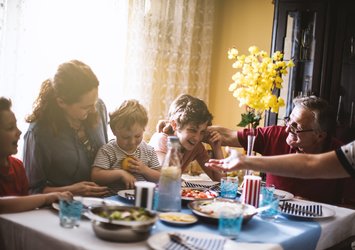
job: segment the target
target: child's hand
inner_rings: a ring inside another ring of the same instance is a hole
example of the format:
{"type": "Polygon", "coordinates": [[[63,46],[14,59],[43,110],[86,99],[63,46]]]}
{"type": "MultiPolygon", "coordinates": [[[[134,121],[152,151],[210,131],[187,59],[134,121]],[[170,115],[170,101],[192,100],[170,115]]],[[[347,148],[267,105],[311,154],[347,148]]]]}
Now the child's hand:
{"type": "Polygon", "coordinates": [[[144,175],[145,172],[147,167],[141,160],[134,157],[130,158],[132,159],[129,159],[130,166],[128,171],[133,174],[139,174],[144,175]]]}
{"type": "Polygon", "coordinates": [[[121,180],[125,185],[127,189],[134,189],[135,187],[134,182],[135,184],[136,179],[133,175],[128,172],[124,170],[121,173],[121,180]]]}
{"type": "Polygon", "coordinates": [[[216,131],[210,131],[210,132],[207,138],[207,143],[211,145],[212,149],[214,149],[220,147],[221,147],[222,138],[221,137],[220,133],[216,131]]]}

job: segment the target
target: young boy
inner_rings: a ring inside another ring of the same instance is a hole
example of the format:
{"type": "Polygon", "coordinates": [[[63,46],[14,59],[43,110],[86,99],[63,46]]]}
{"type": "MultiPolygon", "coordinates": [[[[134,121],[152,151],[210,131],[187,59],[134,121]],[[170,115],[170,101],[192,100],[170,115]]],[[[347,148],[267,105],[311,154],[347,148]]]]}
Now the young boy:
{"type": "Polygon", "coordinates": [[[184,94],[176,98],[169,108],[169,120],[165,127],[160,129],[163,131],[153,134],[149,144],[153,146],[158,156],[159,161],[162,163],[167,152],[167,139],[168,135],[176,135],[179,139],[182,150],[182,171],[183,173],[191,161],[197,160],[203,171],[214,181],[220,181],[220,179],[224,174],[206,167],[205,164],[210,158],[202,142],[205,138],[211,146],[215,158],[219,159],[223,158],[223,153],[221,147],[221,142],[219,133],[213,132],[209,135],[207,131],[207,126],[211,125],[212,119],[213,118],[206,105],[203,101],[190,95],[184,94]]]}
{"type": "Polygon", "coordinates": [[[100,148],[96,156],[91,173],[92,180],[102,185],[108,185],[114,192],[125,188],[130,189],[134,188],[134,181],[144,180],[154,182],[158,182],[160,174],[159,170],[160,166],[157,156],[153,148],[143,141],[143,134],[148,121],[147,113],[144,107],[135,100],[125,100],[117,110],[110,114],[110,126],[112,131],[116,138],[100,148]]]}
{"type": "Polygon", "coordinates": [[[72,195],[70,192],[41,194],[28,196],[28,182],[22,162],[18,159],[10,155],[17,154],[18,148],[17,144],[21,134],[21,132],[18,128],[16,122],[16,118],[14,114],[11,110],[11,101],[3,97],[0,97],[0,213],[6,213],[19,212],[34,209],[44,205],[48,205],[62,197],[67,199],[71,199],[72,195]],[[12,197],[14,196],[22,196],[20,197],[12,197]],[[5,197],[7,196],[13,196],[11,197],[5,197]]]}

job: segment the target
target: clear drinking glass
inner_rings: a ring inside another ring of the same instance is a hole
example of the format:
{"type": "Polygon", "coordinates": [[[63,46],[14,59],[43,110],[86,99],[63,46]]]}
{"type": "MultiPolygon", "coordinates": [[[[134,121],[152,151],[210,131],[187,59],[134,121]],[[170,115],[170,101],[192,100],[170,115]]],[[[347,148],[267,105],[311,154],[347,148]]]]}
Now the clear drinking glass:
{"type": "Polygon", "coordinates": [[[238,185],[238,177],[222,177],[221,180],[221,197],[225,198],[234,199],[237,197],[238,185]]]}
{"type": "Polygon", "coordinates": [[[222,210],[220,214],[218,226],[219,231],[221,235],[234,239],[237,238],[241,231],[241,229],[243,218],[243,212],[241,209],[240,211],[232,210],[227,208],[223,210],[222,210]]]}
{"type": "Polygon", "coordinates": [[[270,207],[268,209],[261,212],[260,211],[260,216],[264,219],[275,219],[279,212],[278,213],[279,200],[278,198],[274,196],[275,187],[274,185],[270,185],[268,186],[263,186],[261,187],[260,196],[259,207],[263,207],[268,206],[270,207]]]}
{"type": "Polygon", "coordinates": [[[59,211],[60,221],[60,225],[65,228],[72,228],[79,225],[80,220],[83,207],[82,201],[82,197],[74,197],[74,199],[72,200],[59,199],[59,207],[60,207],[59,211]]]}

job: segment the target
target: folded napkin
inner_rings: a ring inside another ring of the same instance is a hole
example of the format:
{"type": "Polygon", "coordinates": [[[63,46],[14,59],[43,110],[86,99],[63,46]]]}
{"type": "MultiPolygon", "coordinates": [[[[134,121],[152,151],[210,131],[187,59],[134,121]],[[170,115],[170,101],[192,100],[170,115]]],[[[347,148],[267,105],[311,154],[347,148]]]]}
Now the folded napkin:
{"type": "Polygon", "coordinates": [[[209,184],[202,184],[196,183],[185,181],[182,182],[182,187],[197,188],[207,188],[216,192],[220,192],[220,183],[213,184],[207,185],[209,184]]]}
{"type": "Polygon", "coordinates": [[[225,238],[212,238],[208,236],[204,237],[196,237],[184,234],[178,233],[173,233],[174,237],[176,238],[170,237],[170,241],[164,246],[164,249],[169,250],[203,250],[207,249],[222,250],[227,239],[225,238]]]}

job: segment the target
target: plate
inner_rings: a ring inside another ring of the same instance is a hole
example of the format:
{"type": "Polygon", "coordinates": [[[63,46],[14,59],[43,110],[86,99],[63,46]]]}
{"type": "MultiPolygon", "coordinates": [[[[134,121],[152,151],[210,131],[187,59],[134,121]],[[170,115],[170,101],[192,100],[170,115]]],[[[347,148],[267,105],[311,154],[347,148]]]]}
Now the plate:
{"type": "Polygon", "coordinates": [[[121,190],[117,192],[118,196],[129,201],[134,201],[135,199],[135,190],[133,189],[129,189],[127,190],[121,190]]]}
{"type": "Polygon", "coordinates": [[[192,211],[196,215],[211,221],[218,222],[219,217],[219,213],[220,212],[216,211],[227,206],[233,207],[234,205],[237,209],[240,205],[243,210],[243,223],[245,223],[249,221],[256,213],[257,215],[257,210],[254,206],[246,204],[242,204],[239,202],[235,200],[225,199],[221,198],[218,198],[214,199],[196,200],[189,203],[188,206],[192,211]],[[215,211],[209,212],[203,211],[202,207],[206,208],[206,205],[210,206],[211,205],[215,205],[216,209],[215,211]]]}
{"type": "Polygon", "coordinates": [[[189,214],[177,212],[168,212],[164,213],[160,213],[159,216],[160,220],[167,223],[179,225],[187,225],[195,223],[198,220],[196,216],[189,214]]]}
{"type": "MultiPolygon", "coordinates": [[[[114,205],[118,206],[123,205],[123,204],[117,201],[109,200],[100,198],[92,197],[83,197],[82,200],[83,205],[89,208],[102,205],[104,203],[107,205],[114,205]]],[[[59,211],[59,203],[57,202],[55,202],[51,204],[53,208],[59,211]]],[[[87,217],[88,217],[88,213],[84,211],[83,215],[87,217]]]]}
{"type": "Polygon", "coordinates": [[[275,196],[281,201],[290,200],[294,198],[294,195],[293,194],[286,191],[281,190],[279,189],[275,189],[274,193],[274,197],[275,196]]]}
{"type": "MultiPolygon", "coordinates": [[[[332,217],[335,215],[335,211],[332,209],[326,206],[325,204],[308,201],[298,200],[296,201],[288,201],[289,204],[294,204],[300,206],[311,206],[318,205],[322,207],[322,215],[311,215],[307,214],[301,215],[294,211],[280,211],[281,214],[284,215],[297,218],[317,219],[327,218],[332,217]]],[[[281,202],[280,206],[282,204],[281,202]]]]}
{"type": "Polygon", "coordinates": [[[213,199],[218,197],[218,193],[212,190],[208,190],[205,188],[188,188],[183,187],[182,189],[182,193],[181,198],[183,201],[190,201],[202,199],[213,199]],[[189,192],[193,192],[197,197],[185,196],[183,196],[183,193],[189,191],[187,190],[192,190],[189,192]],[[199,198],[197,194],[204,193],[208,196],[199,198]]]}
{"type": "MultiPolygon", "coordinates": [[[[188,231],[178,231],[176,232],[168,232],[171,233],[179,233],[193,237],[198,238],[213,240],[214,239],[219,240],[221,240],[226,239],[223,249],[226,250],[238,249],[238,245],[236,242],[219,235],[204,232],[188,231]]],[[[169,236],[167,232],[160,232],[149,237],[147,241],[149,247],[155,250],[165,250],[167,245],[170,241],[170,240],[169,236]]]]}

